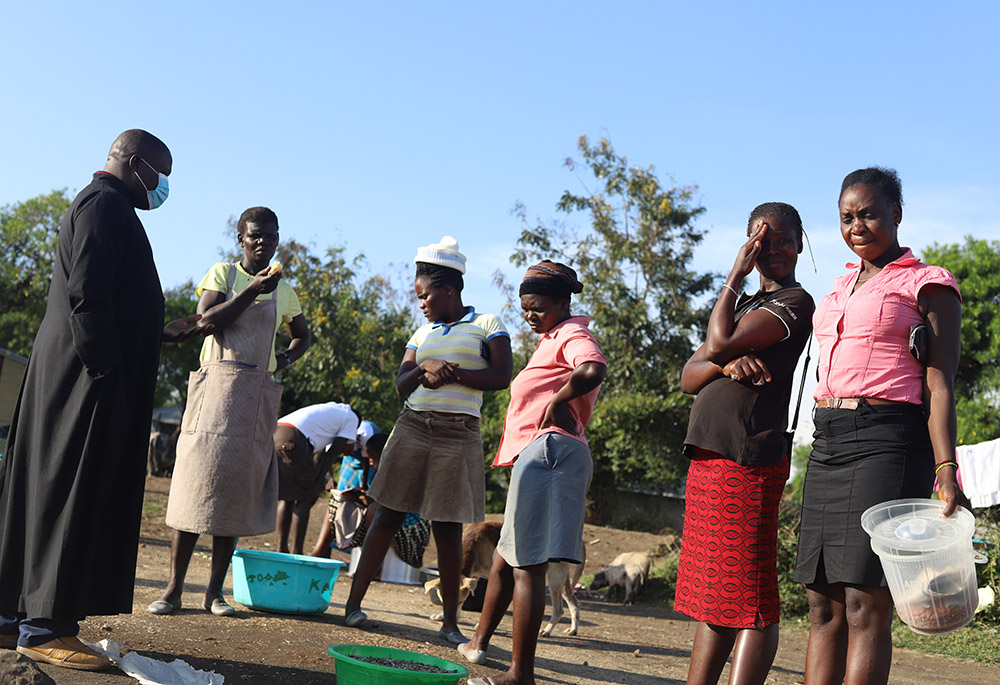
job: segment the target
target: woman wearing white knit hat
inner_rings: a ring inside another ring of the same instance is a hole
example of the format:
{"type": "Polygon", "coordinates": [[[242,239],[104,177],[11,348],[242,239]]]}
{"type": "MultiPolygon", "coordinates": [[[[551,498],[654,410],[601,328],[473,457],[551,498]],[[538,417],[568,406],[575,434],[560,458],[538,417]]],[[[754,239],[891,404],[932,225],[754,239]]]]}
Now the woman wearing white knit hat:
{"type": "Polygon", "coordinates": [[[407,512],[416,512],[431,522],[437,548],[444,619],[439,635],[454,645],[467,641],[458,630],[457,620],[462,524],[485,520],[485,470],[479,421],[483,390],[498,390],[509,386],[513,366],[509,334],[498,316],[481,314],[463,304],[461,297],[466,260],[454,238],[445,235],[439,243],[417,248],[415,290],[421,310],[430,322],[418,329],[407,343],[396,381],[397,392],[406,401],[383,452],[380,468],[368,495],[380,505],[366,537],[345,610],[346,624],[359,627],[367,617],[360,606],[370,583],[407,512]]]}

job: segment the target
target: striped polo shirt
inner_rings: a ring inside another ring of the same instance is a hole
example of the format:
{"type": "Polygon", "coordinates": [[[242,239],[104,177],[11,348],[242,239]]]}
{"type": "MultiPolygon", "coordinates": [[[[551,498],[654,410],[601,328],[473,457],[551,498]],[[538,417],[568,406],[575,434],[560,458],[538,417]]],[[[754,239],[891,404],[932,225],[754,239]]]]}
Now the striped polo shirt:
{"type": "MultiPolygon", "coordinates": [[[[415,351],[417,365],[428,359],[437,359],[458,364],[462,369],[479,370],[488,368],[488,342],[499,336],[510,337],[501,319],[491,314],[477,314],[471,305],[462,319],[450,324],[440,321],[424,325],[417,330],[407,343],[406,347],[415,351]]],[[[407,398],[406,406],[415,411],[434,411],[460,413],[479,417],[482,400],[482,391],[457,384],[449,384],[436,389],[429,389],[420,384],[407,398]]]]}

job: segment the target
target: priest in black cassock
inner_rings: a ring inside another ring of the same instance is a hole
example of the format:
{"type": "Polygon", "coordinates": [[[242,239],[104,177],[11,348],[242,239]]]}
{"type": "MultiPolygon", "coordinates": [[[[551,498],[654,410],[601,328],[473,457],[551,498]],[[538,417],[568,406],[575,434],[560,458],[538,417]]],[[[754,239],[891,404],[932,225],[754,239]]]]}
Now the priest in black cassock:
{"type": "Polygon", "coordinates": [[[207,330],[196,325],[197,315],[164,325],[164,301],[150,245],[135,209],[155,209],[166,199],[173,158],[158,138],[142,130],[128,130],[113,142],[105,168],[76,197],[61,224],[45,315],[36,336],[10,430],[8,448],[0,466],[0,648],[14,649],[38,661],[84,670],[104,670],[111,661],[83,645],[77,637],[80,621],[90,615],[131,613],[148,443],[161,341],[179,342],[207,330]]]}

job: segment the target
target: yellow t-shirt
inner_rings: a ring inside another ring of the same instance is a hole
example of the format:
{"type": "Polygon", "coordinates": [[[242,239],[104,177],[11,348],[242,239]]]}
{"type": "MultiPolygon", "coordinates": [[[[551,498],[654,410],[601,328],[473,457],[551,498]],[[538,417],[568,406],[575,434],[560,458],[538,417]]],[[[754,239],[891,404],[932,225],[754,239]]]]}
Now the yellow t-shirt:
{"type": "MultiPolygon", "coordinates": [[[[253,278],[238,262],[234,265],[225,262],[215,263],[196,287],[196,295],[199,299],[205,290],[226,293],[229,270],[231,266],[235,268],[236,274],[233,286],[234,293],[239,293],[250,284],[253,278]]],[[[276,299],[277,314],[274,334],[281,325],[286,325],[296,316],[303,312],[297,295],[291,286],[282,279],[273,294],[276,299]]],[[[210,357],[214,340],[212,335],[205,337],[200,356],[200,361],[207,361],[210,357]]],[[[276,369],[276,358],[272,337],[272,342],[268,370],[272,372],[276,369]]],[[[272,293],[258,295],[256,299],[259,301],[271,299],[272,293]]]]}

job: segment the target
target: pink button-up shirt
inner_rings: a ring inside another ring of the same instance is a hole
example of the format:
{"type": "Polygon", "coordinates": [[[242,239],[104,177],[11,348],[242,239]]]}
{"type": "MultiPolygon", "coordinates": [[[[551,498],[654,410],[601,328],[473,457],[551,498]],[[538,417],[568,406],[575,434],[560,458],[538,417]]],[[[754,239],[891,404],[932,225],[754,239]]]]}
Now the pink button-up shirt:
{"type": "Polygon", "coordinates": [[[814,314],[814,329],[819,349],[819,380],[813,399],[866,397],[921,404],[923,400],[924,366],[909,354],[909,332],[912,325],[923,322],[918,306],[918,293],[927,284],[940,284],[951,287],[961,297],[956,278],[945,269],[921,263],[907,247],[904,254],[862,285],[856,292],[852,292],[860,272],[861,263],[847,264],[851,272],[835,280],[833,290],[821,300],[814,314]]]}
{"type": "Polygon", "coordinates": [[[566,383],[577,366],[587,362],[607,363],[588,327],[588,317],[576,316],[565,320],[540,337],[538,344],[526,366],[511,382],[511,398],[506,414],[502,438],[493,466],[508,466],[514,463],[518,455],[540,435],[550,432],[557,432],[585,443],[584,428],[590,420],[598,394],[599,388],[569,402],[568,407],[577,422],[577,435],[573,436],[555,426],[547,426],[543,429],[540,424],[550,401],[566,383]]]}

